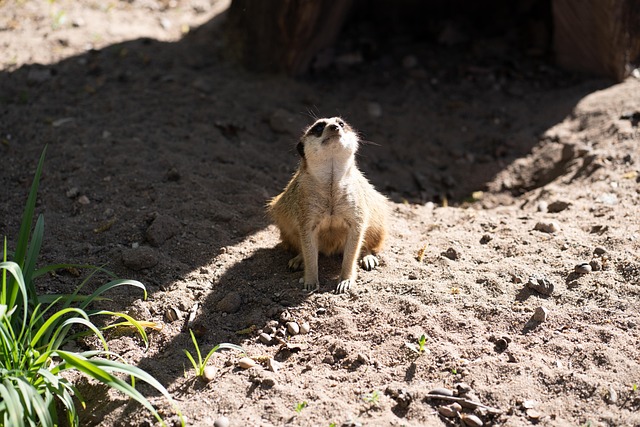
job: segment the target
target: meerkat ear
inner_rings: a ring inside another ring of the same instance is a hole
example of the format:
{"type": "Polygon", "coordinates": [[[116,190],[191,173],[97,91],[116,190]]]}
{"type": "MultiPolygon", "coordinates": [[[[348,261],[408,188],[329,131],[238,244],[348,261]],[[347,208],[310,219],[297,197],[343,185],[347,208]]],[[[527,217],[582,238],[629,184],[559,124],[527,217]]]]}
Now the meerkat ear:
{"type": "Polygon", "coordinates": [[[305,158],[304,149],[304,145],[301,140],[297,145],[297,150],[301,157],[304,158],[305,158]]]}

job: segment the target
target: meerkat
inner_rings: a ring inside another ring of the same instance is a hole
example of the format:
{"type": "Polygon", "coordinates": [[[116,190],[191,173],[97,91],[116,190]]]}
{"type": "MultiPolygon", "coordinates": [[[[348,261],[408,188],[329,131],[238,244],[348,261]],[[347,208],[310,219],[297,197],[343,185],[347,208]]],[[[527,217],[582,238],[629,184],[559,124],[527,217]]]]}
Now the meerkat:
{"type": "Polygon", "coordinates": [[[305,291],[312,292],[319,289],[318,268],[319,252],[326,255],[343,254],[341,272],[335,293],[344,293],[355,284],[358,260],[364,270],[371,270],[380,265],[376,255],[381,249],[385,240],[388,211],[388,199],[374,189],[356,166],[355,156],[359,143],[358,134],[339,117],[320,119],[307,128],[296,147],[301,157],[299,167],[282,193],[272,199],[268,204],[267,210],[280,231],[283,246],[297,255],[287,263],[291,270],[304,269],[303,286],[305,291]]]}

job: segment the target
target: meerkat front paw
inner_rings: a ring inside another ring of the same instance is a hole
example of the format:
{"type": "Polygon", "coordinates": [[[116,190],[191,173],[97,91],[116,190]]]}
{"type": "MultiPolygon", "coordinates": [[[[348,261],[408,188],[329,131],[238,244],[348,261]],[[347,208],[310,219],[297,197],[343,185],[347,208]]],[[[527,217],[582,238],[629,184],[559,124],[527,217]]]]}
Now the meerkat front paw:
{"type": "Polygon", "coordinates": [[[300,278],[300,283],[303,284],[303,290],[306,292],[312,293],[318,290],[319,288],[319,282],[306,282],[305,283],[304,278],[300,278]]]}
{"type": "Polygon", "coordinates": [[[303,255],[300,253],[295,257],[289,260],[288,265],[288,266],[291,271],[295,271],[302,270],[304,263],[303,255]]]}
{"type": "Polygon", "coordinates": [[[378,266],[379,266],[379,263],[378,258],[371,254],[368,254],[361,259],[360,262],[362,268],[368,271],[372,270],[378,266]]]}
{"type": "Polygon", "coordinates": [[[349,290],[354,282],[354,280],[350,279],[344,279],[339,282],[336,288],[335,293],[338,294],[344,293],[349,290]]]}

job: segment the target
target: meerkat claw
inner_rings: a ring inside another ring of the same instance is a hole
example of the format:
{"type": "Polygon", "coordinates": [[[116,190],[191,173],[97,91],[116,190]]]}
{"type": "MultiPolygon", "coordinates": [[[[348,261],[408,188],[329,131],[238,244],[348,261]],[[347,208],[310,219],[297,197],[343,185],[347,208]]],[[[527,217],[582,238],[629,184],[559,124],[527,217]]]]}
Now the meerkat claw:
{"type": "Polygon", "coordinates": [[[360,262],[363,269],[367,270],[368,271],[375,269],[379,264],[378,258],[371,254],[369,254],[362,258],[360,262]]]}
{"type": "Polygon", "coordinates": [[[302,269],[304,262],[302,254],[298,254],[297,256],[289,260],[288,265],[288,266],[291,271],[295,271],[302,270],[302,269]]]}
{"type": "Polygon", "coordinates": [[[352,280],[350,279],[344,279],[346,280],[341,280],[338,284],[336,288],[335,293],[338,294],[344,293],[350,289],[352,284],[352,280]]]}
{"type": "Polygon", "coordinates": [[[304,283],[303,285],[303,289],[305,292],[312,293],[318,290],[319,288],[319,283],[315,282],[317,283],[304,283]]]}

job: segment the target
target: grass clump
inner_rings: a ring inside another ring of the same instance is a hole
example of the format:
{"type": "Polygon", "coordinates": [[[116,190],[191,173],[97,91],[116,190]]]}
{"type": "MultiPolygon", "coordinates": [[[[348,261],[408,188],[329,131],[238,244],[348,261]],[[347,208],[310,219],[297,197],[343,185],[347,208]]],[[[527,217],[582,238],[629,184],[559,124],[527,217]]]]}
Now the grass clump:
{"type": "Polygon", "coordinates": [[[193,342],[195,347],[196,353],[198,359],[197,362],[188,350],[184,349],[183,350],[187,357],[190,361],[194,368],[197,377],[202,377],[204,374],[205,368],[209,359],[213,354],[219,350],[226,349],[232,349],[240,351],[244,353],[245,352],[243,348],[237,345],[226,343],[222,343],[214,346],[208,353],[203,360],[200,349],[194,334],[191,328],[189,331],[193,342]]]}
{"type": "MultiPolygon", "coordinates": [[[[42,243],[44,231],[44,218],[39,214],[32,234],[32,228],[37,192],[45,156],[46,148],[40,158],[23,216],[15,251],[9,253],[5,236],[1,263],[0,325],[0,425],[16,427],[29,426],[56,426],[61,424],[58,409],[63,409],[68,425],[80,426],[77,405],[85,406],[84,399],[76,387],[63,375],[65,371],[75,370],[125,394],[138,402],[152,413],[161,424],[166,425],[153,405],[135,388],[135,379],[146,382],[172,401],[166,388],[145,371],[126,363],[116,354],[110,352],[101,330],[93,321],[98,315],[123,319],[123,324],[135,327],[147,346],[148,340],[143,326],[127,314],[103,310],[90,310],[91,303],[104,298],[103,293],[120,286],[132,286],[141,290],[146,298],[146,289],[141,282],[117,279],[103,268],[62,264],[35,268],[42,243]],[[89,267],[92,271],[71,295],[37,295],[35,280],[50,271],[69,267],[89,267]],[[95,335],[103,348],[89,351],[65,351],[62,347],[84,335],[95,335]],[[106,272],[112,279],[87,296],[81,295],[80,291],[98,271],[106,272]],[[130,377],[130,382],[123,380],[120,376],[130,377]]],[[[181,420],[182,416],[173,405],[181,420]]]]}

